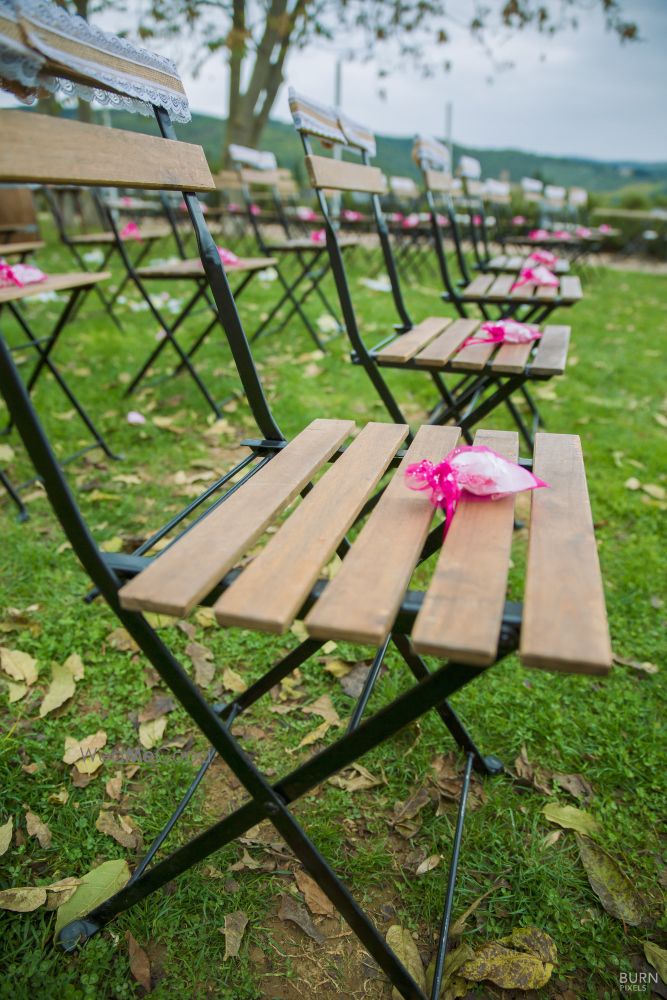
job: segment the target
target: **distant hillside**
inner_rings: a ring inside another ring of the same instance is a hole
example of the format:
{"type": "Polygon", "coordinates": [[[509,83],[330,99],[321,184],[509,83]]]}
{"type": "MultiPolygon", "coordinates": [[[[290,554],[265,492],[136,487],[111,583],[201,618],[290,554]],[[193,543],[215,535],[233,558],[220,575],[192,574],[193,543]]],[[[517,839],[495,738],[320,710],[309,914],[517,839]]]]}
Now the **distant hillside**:
{"type": "MultiPolygon", "coordinates": [[[[553,157],[510,149],[487,150],[461,146],[454,143],[455,161],[462,154],[473,155],[481,161],[484,176],[499,177],[503,171],[514,182],[525,176],[537,177],[548,183],[584,187],[593,192],[612,193],[624,188],[640,188],[650,197],[657,195],[667,197],[667,163],[644,164],[633,162],[612,162],[570,157],[553,157]]],[[[281,166],[290,167],[300,179],[305,180],[301,146],[292,125],[275,120],[270,122],[264,133],[261,148],[274,151],[281,166]]],[[[180,138],[203,145],[212,167],[218,166],[226,125],[224,121],[213,116],[194,113],[192,123],[176,128],[180,138]]],[[[411,158],[412,137],[378,136],[378,164],[388,174],[418,176],[411,158]]],[[[112,113],[114,124],[130,130],[157,131],[150,119],[118,111],[112,113]]]]}

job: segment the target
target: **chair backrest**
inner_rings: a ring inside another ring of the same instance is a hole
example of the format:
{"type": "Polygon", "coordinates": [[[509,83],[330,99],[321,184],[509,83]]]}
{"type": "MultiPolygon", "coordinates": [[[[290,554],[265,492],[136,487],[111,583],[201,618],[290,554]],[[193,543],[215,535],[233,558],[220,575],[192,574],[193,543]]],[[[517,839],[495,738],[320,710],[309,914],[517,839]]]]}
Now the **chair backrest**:
{"type": "Polygon", "coordinates": [[[39,235],[39,226],[33,192],[27,187],[9,187],[0,189],[0,243],[24,242],[28,240],[33,240],[39,235]]]}
{"type": "Polygon", "coordinates": [[[541,199],[544,185],[543,182],[535,178],[523,177],[520,182],[522,194],[526,201],[535,202],[539,202],[541,199]]]}

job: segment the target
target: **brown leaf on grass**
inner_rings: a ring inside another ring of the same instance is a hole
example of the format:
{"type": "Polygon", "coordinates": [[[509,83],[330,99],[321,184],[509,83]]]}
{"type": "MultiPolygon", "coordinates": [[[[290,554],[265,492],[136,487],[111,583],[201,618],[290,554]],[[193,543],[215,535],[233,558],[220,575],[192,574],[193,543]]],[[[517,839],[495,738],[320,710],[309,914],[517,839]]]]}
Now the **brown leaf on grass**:
{"type": "Polygon", "coordinates": [[[547,795],[552,795],[551,780],[552,776],[548,770],[538,765],[532,764],[529,760],[525,745],[522,745],[520,753],[515,760],[514,765],[515,773],[518,781],[524,783],[538,791],[547,795]]]}
{"type": "Polygon", "coordinates": [[[544,837],[541,844],[541,849],[544,850],[554,845],[560,838],[563,834],[563,829],[553,831],[544,837]]]}
{"type": "Polygon", "coordinates": [[[632,880],[619,866],[615,859],[605,850],[587,837],[576,835],[581,859],[591,887],[606,911],[614,917],[631,926],[641,926],[648,921],[650,910],[648,902],[637,890],[632,880]]]}
{"type": "Polygon", "coordinates": [[[520,951],[527,952],[539,958],[544,962],[554,965],[557,963],[557,950],[553,939],[545,932],[534,926],[515,927],[509,936],[499,939],[498,943],[510,946],[520,951]]]}
{"type": "Polygon", "coordinates": [[[343,690],[348,696],[356,700],[360,697],[365,683],[370,671],[370,665],[359,663],[352,668],[349,672],[340,677],[340,683],[343,690]]]}
{"type": "Polygon", "coordinates": [[[65,660],[64,665],[72,675],[75,681],[79,681],[83,679],[85,674],[85,666],[79,654],[73,653],[65,660]]]}
{"type": "Polygon", "coordinates": [[[130,849],[136,849],[142,843],[142,837],[134,821],[123,815],[116,815],[108,809],[102,809],[96,819],[95,826],[98,831],[110,836],[125,848],[130,849]]]}
{"type": "Polygon", "coordinates": [[[26,823],[26,828],[29,836],[35,836],[43,849],[47,849],[51,847],[52,841],[52,835],[47,824],[42,821],[38,815],[28,810],[25,815],[26,823]]]}
{"type": "Polygon", "coordinates": [[[65,752],[62,759],[66,764],[74,764],[77,771],[83,775],[91,775],[102,766],[102,759],[99,752],[107,743],[107,735],[105,731],[100,730],[95,733],[82,739],[70,737],[65,737],[65,752]]]}
{"type": "Polygon", "coordinates": [[[644,952],[647,960],[656,970],[665,985],[667,985],[667,950],[661,948],[653,942],[647,941],[644,944],[644,952]]]}
{"type": "Polygon", "coordinates": [[[327,721],[325,721],[305,735],[296,748],[291,748],[286,752],[292,753],[299,749],[313,744],[324,738],[331,726],[331,724],[327,721]]]}
{"type": "Polygon", "coordinates": [[[23,651],[19,650],[12,650],[6,647],[0,647],[0,669],[15,680],[30,687],[38,680],[38,673],[35,658],[23,651]]]}
{"type": "Polygon", "coordinates": [[[80,883],[72,897],[59,907],[54,932],[56,940],[61,929],[70,922],[89,912],[124,886],[131,875],[126,861],[117,859],[103,863],[81,877],[80,883]]]}
{"type": "Polygon", "coordinates": [[[297,885],[304,897],[307,906],[311,912],[317,915],[327,916],[331,916],[335,913],[335,908],[329,899],[320,888],[315,880],[302,870],[298,869],[294,874],[297,885]]]}
{"type": "MultiPolygon", "coordinates": [[[[393,925],[387,930],[386,941],[420,988],[424,990],[426,985],[423,965],[417,945],[409,930],[398,925],[393,925]]],[[[401,1000],[401,995],[395,987],[392,991],[392,1000],[401,1000]]]]}
{"type": "Polygon", "coordinates": [[[222,682],[225,689],[233,692],[234,693],[242,693],[247,690],[247,685],[241,676],[229,667],[228,667],[223,670],[222,677],[222,682]]]}
{"type": "Polygon", "coordinates": [[[52,663],[52,678],[47,692],[42,701],[38,714],[42,718],[61,706],[73,696],[75,692],[76,683],[72,672],[66,664],[52,663]]]}
{"type": "Polygon", "coordinates": [[[206,687],[211,684],[214,678],[215,670],[213,659],[213,653],[202,644],[196,641],[192,641],[187,644],[185,650],[186,655],[191,659],[195,670],[195,681],[198,686],[202,687],[206,687]]]}
{"type": "Polygon", "coordinates": [[[248,923],[248,916],[242,911],[235,911],[225,915],[223,932],[225,939],[225,949],[224,960],[238,955],[244,932],[248,923]]]}
{"type": "Polygon", "coordinates": [[[120,651],[129,652],[138,652],[139,649],[138,645],[126,629],[121,627],[117,627],[105,638],[110,646],[120,651]]]}
{"type": "Polygon", "coordinates": [[[328,661],[325,666],[325,671],[329,672],[335,678],[340,679],[350,673],[356,664],[344,661],[341,659],[335,658],[328,661]]]}
{"type": "Polygon", "coordinates": [[[573,797],[582,801],[588,803],[594,794],[591,784],[580,774],[553,774],[554,780],[559,787],[570,793],[573,797]]]}
{"type": "Polygon", "coordinates": [[[498,889],[502,887],[509,888],[509,883],[504,879],[499,879],[490,889],[473,901],[451,926],[449,932],[451,937],[458,937],[463,934],[468,920],[486,898],[498,889]]]}
{"type": "Polygon", "coordinates": [[[369,770],[362,765],[355,763],[349,768],[329,779],[328,783],[345,790],[351,793],[372,788],[383,784],[383,781],[373,776],[369,770]]]}
{"type": "Polygon", "coordinates": [[[0,891],[0,909],[10,910],[14,912],[30,912],[36,910],[46,902],[47,896],[46,889],[41,887],[21,887],[0,891]]]}
{"type": "MultiPolygon", "coordinates": [[[[462,942],[458,947],[448,952],[445,959],[440,1000],[455,1000],[466,995],[469,990],[469,984],[457,974],[462,965],[474,957],[474,952],[471,946],[466,942],[462,942]]],[[[435,954],[426,972],[426,993],[430,996],[432,990],[435,967],[435,954]]]]}
{"type": "Polygon", "coordinates": [[[121,770],[117,770],[112,778],[107,781],[105,787],[106,794],[113,800],[119,800],[121,797],[123,775],[121,770]]]}
{"type": "Polygon", "coordinates": [[[213,609],[209,607],[201,607],[196,610],[193,616],[196,623],[202,628],[207,629],[217,625],[213,609]]]}
{"type": "Polygon", "coordinates": [[[423,875],[435,869],[440,863],[442,859],[442,855],[436,854],[428,857],[417,866],[415,873],[418,876],[423,875]]]}
{"type": "Polygon", "coordinates": [[[292,897],[286,894],[282,894],[280,907],[278,913],[279,918],[284,921],[289,921],[294,923],[318,944],[323,944],[325,940],[324,937],[314,924],[304,905],[299,902],[292,897]]]}
{"type": "Polygon", "coordinates": [[[147,993],[150,993],[152,988],[150,962],[147,954],[144,950],[137,942],[130,931],[126,931],[125,937],[128,944],[129,962],[130,970],[134,979],[142,986],[147,993]]]}
{"type": "Polygon", "coordinates": [[[636,671],[641,674],[650,675],[656,674],[659,670],[659,666],[647,661],[642,662],[613,654],[613,663],[617,665],[626,666],[636,671]]]}
{"type": "Polygon", "coordinates": [[[535,954],[507,948],[498,942],[490,942],[475,951],[474,958],[464,963],[460,969],[460,976],[469,981],[478,982],[488,980],[503,989],[535,990],[544,987],[549,980],[553,970],[553,964],[544,961],[535,954]]]}
{"type": "Polygon", "coordinates": [[[301,707],[301,711],[305,714],[313,714],[322,717],[329,725],[340,726],[341,722],[340,718],[333,704],[329,695],[325,694],[311,704],[301,707]]]}
{"type": "Polygon", "coordinates": [[[175,702],[170,696],[157,694],[152,699],[147,705],[142,708],[138,715],[138,723],[148,722],[158,718],[174,710],[175,706],[175,702]]]}
{"type": "Polygon", "coordinates": [[[139,741],[144,748],[151,750],[161,742],[167,725],[167,716],[163,715],[140,724],[139,729],[139,741]]]}
{"type": "Polygon", "coordinates": [[[81,882],[80,879],[73,877],[67,877],[46,887],[47,898],[46,900],[45,909],[51,911],[57,909],[73,896],[81,882]]]}
{"type": "Polygon", "coordinates": [[[29,689],[28,689],[27,685],[20,683],[7,682],[8,692],[8,704],[13,704],[21,700],[27,693],[29,689]]]}
{"type": "Polygon", "coordinates": [[[572,806],[564,806],[557,803],[549,803],[541,810],[547,820],[564,828],[574,830],[583,834],[594,833],[600,829],[599,824],[591,814],[572,806]]]}
{"type": "Polygon", "coordinates": [[[13,822],[11,818],[7,822],[0,827],[0,856],[4,855],[9,848],[11,843],[13,830],[13,822]]]}

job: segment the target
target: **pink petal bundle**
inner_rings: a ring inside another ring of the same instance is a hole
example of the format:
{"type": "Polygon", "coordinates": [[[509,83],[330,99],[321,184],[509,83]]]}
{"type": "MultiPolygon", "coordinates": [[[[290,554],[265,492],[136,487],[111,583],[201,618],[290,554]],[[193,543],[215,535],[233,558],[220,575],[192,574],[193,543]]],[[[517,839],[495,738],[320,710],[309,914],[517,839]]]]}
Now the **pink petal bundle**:
{"type": "Polygon", "coordinates": [[[532,230],[528,233],[528,237],[530,240],[537,241],[548,239],[550,234],[547,230],[542,228],[532,230]]]}
{"type": "Polygon", "coordinates": [[[255,216],[259,216],[261,213],[261,207],[253,202],[250,206],[250,211],[251,215],[255,216]]]}
{"type": "Polygon", "coordinates": [[[13,265],[8,264],[6,260],[0,258],[0,288],[5,287],[23,287],[27,285],[37,283],[46,280],[47,275],[36,266],[22,263],[18,263],[13,265]]]}
{"type": "Polygon", "coordinates": [[[119,235],[122,240],[130,239],[134,239],[141,242],[141,233],[138,224],[134,221],[129,221],[120,231],[119,235]]]}
{"type": "Polygon", "coordinates": [[[241,213],[242,209],[240,204],[234,202],[230,202],[227,206],[227,210],[232,214],[236,214],[241,213]]]}
{"type": "Polygon", "coordinates": [[[511,223],[515,226],[521,226],[525,224],[527,220],[523,215],[517,215],[512,218],[511,223]]]}
{"type": "Polygon", "coordinates": [[[307,206],[297,206],[296,211],[297,216],[300,220],[305,221],[313,221],[317,219],[317,213],[311,208],[307,206]]]}
{"type": "Polygon", "coordinates": [[[410,213],[409,215],[401,218],[401,224],[403,228],[414,228],[418,226],[420,221],[419,213],[410,213]]]}
{"type": "Polygon", "coordinates": [[[363,219],[363,215],[360,211],[349,209],[344,209],[342,212],[342,217],[345,221],[352,222],[358,222],[363,219]]]}
{"type": "Polygon", "coordinates": [[[572,239],[572,235],[569,231],[565,230],[557,230],[552,233],[554,239],[562,240],[566,241],[572,239]]]}
{"type": "Polygon", "coordinates": [[[598,226],[598,232],[604,235],[608,234],[612,232],[612,228],[608,223],[603,223],[598,226]]]}
{"type": "Polygon", "coordinates": [[[310,240],[313,244],[317,245],[321,245],[325,244],[326,240],[326,233],[325,229],[318,229],[320,230],[315,230],[310,233],[310,240]]]}
{"type": "Polygon", "coordinates": [[[526,469],[484,446],[463,446],[453,449],[437,466],[427,460],[408,466],[405,472],[405,481],[408,488],[421,491],[430,491],[430,501],[435,507],[444,510],[446,518],[444,532],[446,536],[459,501],[463,499],[477,501],[496,500],[521,491],[549,486],[526,469]]]}
{"type": "Polygon", "coordinates": [[[507,343],[515,344],[532,342],[541,338],[542,333],[537,327],[511,319],[502,319],[495,321],[487,321],[481,324],[480,330],[485,336],[470,336],[463,342],[462,347],[480,344],[507,343]]]}
{"type": "Polygon", "coordinates": [[[582,226],[578,226],[575,231],[576,236],[583,239],[588,238],[593,234],[590,228],[582,226]]]}
{"type": "Polygon", "coordinates": [[[240,258],[230,250],[219,245],[217,248],[221,261],[224,266],[234,266],[239,264],[240,258]]]}
{"type": "Polygon", "coordinates": [[[531,267],[525,267],[521,269],[519,277],[512,285],[510,291],[512,291],[523,286],[531,284],[542,287],[558,287],[559,283],[559,279],[546,267],[541,264],[533,268],[531,267]]]}
{"type": "Polygon", "coordinates": [[[558,262],[558,257],[550,251],[544,250],[538,250],[531,253],[528,259],[538,264],[542,264],[549,268],[554,267],[558,262]]]}

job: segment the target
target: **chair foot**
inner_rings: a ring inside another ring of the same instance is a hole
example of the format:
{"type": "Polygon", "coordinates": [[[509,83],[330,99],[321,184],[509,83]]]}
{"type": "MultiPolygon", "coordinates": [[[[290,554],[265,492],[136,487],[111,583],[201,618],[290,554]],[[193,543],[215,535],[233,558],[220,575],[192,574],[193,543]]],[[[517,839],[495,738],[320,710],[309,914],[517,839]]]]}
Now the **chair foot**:
{"type": "Polygon", "coordinates": [[[504,772],[504,766],[501,760],[497,757],[493,755],[485,755],[480,757],[475,757],[474,765],[474,770],[482,774],[489,776],[496,776],[504,772]]]}
{"type": "Polygon", "coordinates": [[[69,953],[74,951],[80,946],[84,944],[95,934],[101,930],[103,925],[84,918],[73,921],[65,926],[60,932],[57,941],[58,946],[64,951],[69,953]]]}

